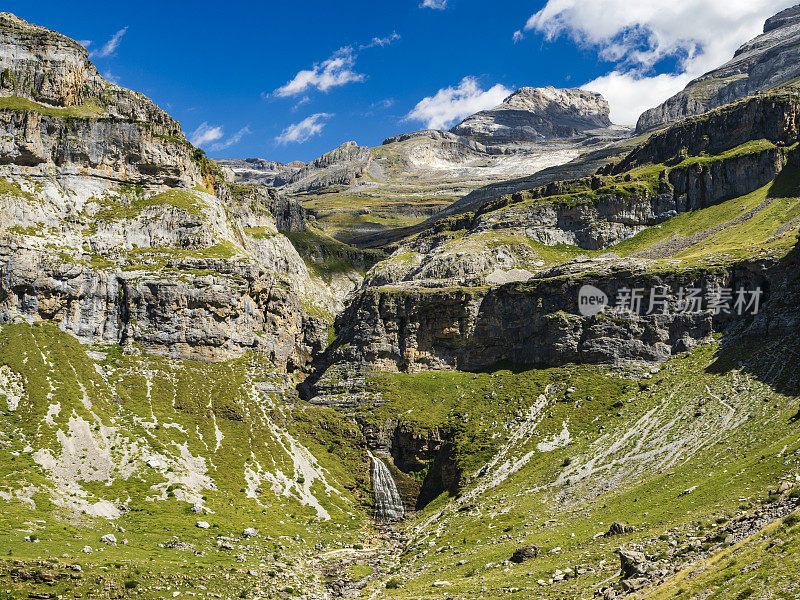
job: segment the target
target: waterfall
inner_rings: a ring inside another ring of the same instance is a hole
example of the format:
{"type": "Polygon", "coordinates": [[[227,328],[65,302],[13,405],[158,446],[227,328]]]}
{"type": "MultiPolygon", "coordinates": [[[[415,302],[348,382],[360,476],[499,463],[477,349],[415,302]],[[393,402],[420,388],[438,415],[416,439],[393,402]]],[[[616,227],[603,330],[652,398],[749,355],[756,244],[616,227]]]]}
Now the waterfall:
{"type": "Polygon", "coordinates": [[[376,457],[368,450],[367,452],[372,462],[373,467],[372,471],[375,505],[375,518],[379,521],[384,521],[397,520],[402,518],[404,514],[404,508],[394,480],[388,468],[382,460],[376,457]]]}

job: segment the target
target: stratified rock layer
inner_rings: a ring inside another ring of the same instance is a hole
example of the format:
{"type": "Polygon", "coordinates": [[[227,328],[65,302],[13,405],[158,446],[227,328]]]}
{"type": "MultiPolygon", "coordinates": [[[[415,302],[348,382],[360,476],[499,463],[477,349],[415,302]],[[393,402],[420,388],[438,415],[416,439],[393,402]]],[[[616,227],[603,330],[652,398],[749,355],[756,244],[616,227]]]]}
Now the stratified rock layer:
{"type": "Polygon", "coordinates": [[[71,39],[4,13],[0,15],[0,299],[0,320],[49,320],[85,341],[139,345],[149,350],[181,358],[221,361],[254,349],[265,353],[279,369],[300,370],[323,345],[326,325],[317,317],[310,317],[307,308],[325,315],[340,309],[340,302],[318,282],[314,282],[301,258],[280,231],[303,231],[306,213],[297,204],[264,187],[229,183],[222,172],[186,140],[178,123],[144,96],[105,81],[89,60],[86,49],[71,39]]]}

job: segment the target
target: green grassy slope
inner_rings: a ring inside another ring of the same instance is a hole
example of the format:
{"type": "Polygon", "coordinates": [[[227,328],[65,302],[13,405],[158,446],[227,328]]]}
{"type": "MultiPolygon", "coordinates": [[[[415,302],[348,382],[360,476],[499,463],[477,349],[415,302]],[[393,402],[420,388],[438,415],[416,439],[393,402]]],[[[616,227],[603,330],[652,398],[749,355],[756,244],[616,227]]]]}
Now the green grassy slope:
{"type": "MultiPolygon", "coordinates": [[[[791,419],[797,412],[798,378],[795,342],[752,348],[726,348],[714,343],[668,361],[661,369],[576,367],[476,375],[460,374],[381,375],[372,380],[389,400],[376,413],[400,411],[413,427],[451,427],[457,460],[464,471],[465,486],[458,498],[440,497],[412,518],[405,528],[411,540],[402,562],[403,587],[385,591],[386,597],[409,598],[447,598],[589,598],[602,586],[619,580],[615,549],[621,545],[641,543],[648,553],[679,565],[682,547],[701,533],[712,533],[734,515],[757,508],[784,477],[793,480],[800,464],[800,425],[791,419]],[[542,556],[519,565],[507,561],[517,547],[531,544],[541,547],[542,556]],[[621,536],[601,537],[615,520],[636,526],[639,531],[621,536]],[[461,457],[480,456],[484,446],[488,456],[499,450],[486,469],[461,457]],[[558,570],[581,569],[579,577],[551,583],[558,570]],[[483,401],[488,383],[497,396],[483,401]]],[[[741,592],[759,578],[772,595],[756,594],[753,598],[779,597],[798,583],[796,571],[782,566],[781,577],[765,576],[771,563],[762,539],[746,552],[755,557],[736,564],[756,564],[759,573],[716,584],[741,592]]],[[[797,527],[781,535],[784,554],[798,542],[797,527]]],[[[689,593],[674,596],[675,586],[655,597],[696,597],[689,593]]],[[[691,589],[699,592],[705,579],[698,579],[691,589]]],[[[727,592],[715,597],[736,598],[727,592]]]]}
{"type": "MultiPolygon", "coordinates": [[[[81,579],[65,579],[52,586],[39,582],[48,593],[89,593],[101,578],[108,594],[120,591],[125,581],[136,581],[139,597],[163,597],[167,590],[193,590],[202,581],[209,593],[260,590],[264,593],[317,584],[305,566],[315,547],[335,547],[355,541],[370,527],[364,511],[369,486],[362,434],[331,410],[301,405],[285,394],[285,379],[256,356],[215,364],[175,361],[142,354],[122,354],[117,346],[88,349],[52,325],[16,324],[0,328],[0,496],[0,572],[8,573],[18,561],[54,560],[46,569],[76,574],[64,565],[80,564],[81,579]],[[114,533],[118,546],[101,544],[101,535],[114,533]],[[245,526],[260,531],[252,540],[242,537],[245,526]],[[92,515],[120,511],[118,519],[92,515]],[[208,521],[210,529],[197,528],[197,521],[208,521]],[[194,505],[202,505],[202,515],[191,511],[194,505]],[[38,542],[24,542],[24,536],[36,536],[38,542]]],[[[0,598],[38,589],[36,580],[7,577],[0,586],[0,598]]]]}
{"type": "MultiPolygon", "coordinates": [[[[458,229],[437,233],[435,246],[437,261],[460,260],[463,255],[476,257],[501,251],[516,257],[518,267],[535,272],[572,261],[579,257],[590,258],[609,256],[652,259],[651,268],[671,270],[701,265],[724,264],[751,257],[779,257],[785,255],[795,243],[800,226],[800,170],[788,165],[774,181],[746,195],[725,200],[704,208],[682,213],[659,224],[644,228],[630,238],[602,249],[590,250],[564,243],[547,245],[528,235],[520,228],[499,226],[485,229],[458,229]]],[[[614,193],[622,197],[640,192],[653,184],[653,177],[663,169],[664,164],[633,169],[634,181],[626,182],[623,176],[610,179],[605,187],[594,191],[584,187],[583,182],[575,182],[576,188],[558,196],[542,198],[526,198],[517,203],[502,204],[489,213],[497,214],[523,206],[545,203],[594,203],[600,193],[614,193]]],[[[377,269],[405,271],[406,265],[417,265],[427,257],[415,250],[413,243],[390,257],[377,269]]]]}

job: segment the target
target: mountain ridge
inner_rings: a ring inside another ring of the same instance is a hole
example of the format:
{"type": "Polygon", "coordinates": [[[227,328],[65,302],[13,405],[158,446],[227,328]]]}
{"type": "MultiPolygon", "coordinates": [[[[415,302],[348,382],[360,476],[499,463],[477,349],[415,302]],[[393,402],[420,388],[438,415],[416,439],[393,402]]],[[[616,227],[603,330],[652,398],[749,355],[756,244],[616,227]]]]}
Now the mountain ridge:
{"type": "Polygon", "coordinates": [[[780,86],[793,86],[800,74],[793,59],[800,47],[800,5],[783,10],[765,22],[762,34],[744,44],[736,50],[732,59],[725,64],[693,80],[681,91],[657,107],[645,111],[638,119],[636,133],[642,133],[675,121],[704,112],[743,97],[780,86]]]}

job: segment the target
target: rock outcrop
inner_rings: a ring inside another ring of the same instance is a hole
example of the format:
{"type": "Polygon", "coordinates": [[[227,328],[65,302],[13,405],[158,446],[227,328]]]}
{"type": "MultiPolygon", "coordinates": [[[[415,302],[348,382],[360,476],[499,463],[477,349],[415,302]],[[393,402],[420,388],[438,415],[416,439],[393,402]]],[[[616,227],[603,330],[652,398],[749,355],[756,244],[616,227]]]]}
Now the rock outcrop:
{"type": "Polygon", "coordinates": [[[705,74],[689,83],[686,88],[660,105],[644,112],[639,118],[636,129],[639,134],[688,117],[699,114],[750,95],[784,85],[791,86],[800,75],[800,63],[796,60],[800,49],[800,6],[795,6],[779,13],[766,21],[763,33],[740,47],[729,62],[705,74]]]}
{"type": "Polygon", "coordinates": [[[91,175],[134,183],[190,187],[202,181],[202,170],[178,123],[143,95],[110,83],[103,79],[89,59],[85,48],[65,36],[30,24],[9,13],[0,13],[0,130],[3,134],[0,164],[27,167],[27,175],[49,173],[91,175]]]}
{"type": "Polygon", "coordinates": [[[220,170],[187,142],[177,122],[142,95],[102,80],[81,44],[53,32],[4,13],[0,17],[0,66],[3,70],[0,119],[0,320],[49,320],[85,341],[139,345],[149,350],[181,358],[216,360],[236,357],[251,349],[262,351],[281,369],[301,370],[323,346],[326,324],[307,312],[330,313],[342,306],[329,290],[311,277],[303,261],[280,231],[302,231],[306,228],[305,213],[298,204],[267,188],[229,183],[220,170]]]}
{"type": "Polygon", "coordinates": [[[223,167],[230,168],[235,175],[236,181],[243,183],[253,183],[276,188],[286,185],[291,177],[306,164],[299,161],[288,163],[283,163],[256,158],[236,159],[218,159],[214,161],[223,167]]]}
{"type": "Polygon", "coordinates": [[[561,89],[550,87],[539,88],[523,87],[511,94],[497,107],[477,113],[467,118],[450,130],[454,134],[472,139],[487,145],[521,142],[537,142],[556,139],[568,139],[583,135],[588,131],[611,126],[608,103],[599,93],[582,90],[577,88],[561,89]]]}
{"type": "MultiPolygon", "coordinates": [[[[626,288],[681,290],[695,286],[705,291],[717,288],[776,290],[786,274],[771,260],[712,261],[715,265],[687,270],[664,264],[653,268],[658,248],[646,248],[622,260],[614,254],[569,260],[560,266],[548,267],[534,244],[601,250],[680,214],[706,208],[728,199],[743,197],[776,180],[776,190],[765,194],[763,202],[691,237],[663,241],[679,245],[699,243],[721,230],[747,221],[785,193],[777,177],[792,178],[798,167],[796,115],[800,104],[795,93],[782,93],[743,101],[677,124],[649,138],[621,160],[584,179],[555,182],[487,204],[479,210],[445,219],[405,243],[387,260],[374,266],[365,278],[364,284],[337,322],[338,340],[325,357],[335,379],[341,375],[341,365],[357,365],[359,370],[416,371],[447,369],[471,370],[487,368],[502,361],[532,364],[660,362],[737,323],[728,314],[703,311],[690,314],[678,310],[678,297],[670,297],[668,314],[620,314],[582,315],[578,305],[578,291],[585,285],[595,286],[613,298],[626,288]]],[[[776,236],[793,225],[776,223],[776,236]]],[[[319,391],[328,385],[324,374],[316,386],[319,391]]]]}
{"type": "Polygon", "coordinates": [[[580,179],[556,181],[503,196],[486,203],[474,211],[442,219],[400,245],[393,255],[366,274],[365,285],[376,286],[405,283],[423,287],[496,284],[508,281],[493,279],[493,272],[518,270],[518,277],[528,278],[544,264],[524,239],[550,246],[566,244],[586,250],[601,250],[630,238],[649,227],[654,227],[679,214],[708,207],[723,200],[748,194],[774,180],[788,164],[793,168],[800,160],[794,147],[799,135],[795,124],[800,101],[795,94],[785,93],[744,100],[683,122],[651,136],[622,159],[599,169],[597,174],[580,179]],[[649,174],[643,178],[632,177],[630,170],[647,167],[649,174]]]}
{"type": "Polygon", "coordinates": [[[522,283],[512,283],[492,288],[414,289],[393,287],[369,288],[360,293],[337,320],[338,340],[331,357],[334,362],[364,364],[377,371],[474,370],[489,367],[503,361],[527,364],[661,362],[673,354],[690,348],[716,331],[724,330],[734,321],[729,314],[714,315],[706,311],[688,314],[677,309],[678,297],[669,296],[670,314],[645,314],[649,296],[645,295],[642,313],[582,316],[578,305],[579,289],[585,285],[592,285],[614,298],[624,289],[640,288],[647,291],[654,287],[677,291],[683,287],[767,289],[776,276],[757,263],[740,265],[721,272],[717,270],[655,274],[643,267],[626,271],[612,266],[604,269],[602,260],[553,270],[522,283]]]}
{"type": "Polygon", "coordinates": [[[423,130],[389,136],[379,147],[367,148],[350,141],[309,163],[278,163],[258,159],[218,160],[219,164],[233,170],[237,182],[266,184],[308,203],[319,228],[338,240],[362,247],[381,248],[414,231],[398,230],[397,236],[391,236],[394,226],[433,217],[454,199],[491,185],[508,185],[510,179],[528,176],[576,158],[587,147],[604,144],[627,136],[627,128],[613,127],[608,119],[608,106],[601,95],[576,89],[523,88],[512,94],[500,107],[473,115],[451,131],[423,130]]]}

